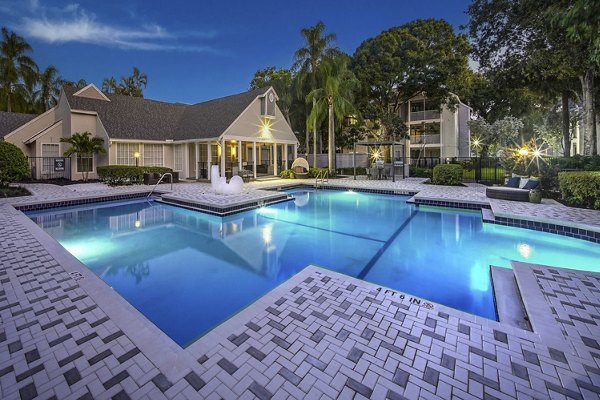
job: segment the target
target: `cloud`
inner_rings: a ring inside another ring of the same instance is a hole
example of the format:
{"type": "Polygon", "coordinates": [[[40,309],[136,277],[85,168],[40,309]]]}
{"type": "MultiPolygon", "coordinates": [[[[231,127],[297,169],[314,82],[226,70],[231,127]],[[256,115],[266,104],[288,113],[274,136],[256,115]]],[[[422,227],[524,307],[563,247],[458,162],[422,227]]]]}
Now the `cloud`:
{"type": "Polygon", "coordinates": [[[24,35],[50,43],[85,43],[131,50],[161,51],[200,52],[220,53],[210,45],[189,44],[192,39],[208,40],[217,36],[217,32],[213,30],[173,33],[156,24],[145,24],[133,27],[124,27],[103,23],[96,18],[95,14],[87,12],[77,4],[69,4],[61,9],[41,7],[35,0],[30,3],[30,8],[39,10],[36,14],[22,18],[18,28],[24,35]],[[178,43],[184,39],[187,43],[178,43]]]}

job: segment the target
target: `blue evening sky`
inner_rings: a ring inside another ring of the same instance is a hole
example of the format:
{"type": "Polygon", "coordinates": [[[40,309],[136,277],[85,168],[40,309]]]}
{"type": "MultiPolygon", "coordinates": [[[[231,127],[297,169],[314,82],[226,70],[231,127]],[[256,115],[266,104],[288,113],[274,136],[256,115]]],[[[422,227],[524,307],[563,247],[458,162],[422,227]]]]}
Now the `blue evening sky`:
{"type": "Polygon", "coordinates": [[[337,45],[350,55],[362,41],[392,27],[418,18],[444,18],[457,28],[468,20],[465,13],[469,0],[369,1],[350,0],[328,1],[264,1],[217,0],[188,1],[178,0],[88,1],[0,0],[0,25],[16,31],[34,47],[33,57],[41,68],[53,63],[64,78],[71,80],[85,79],[99,86],[105,77],[129,75],[134,65],[149,76],[145,97],[165,101],[197,102],[247,90],[254,72],[267,66],[290,67],[294,52],[302,43],[300,28],[314,25],[321,18],[329,31],[337,34],[337,45]]]}

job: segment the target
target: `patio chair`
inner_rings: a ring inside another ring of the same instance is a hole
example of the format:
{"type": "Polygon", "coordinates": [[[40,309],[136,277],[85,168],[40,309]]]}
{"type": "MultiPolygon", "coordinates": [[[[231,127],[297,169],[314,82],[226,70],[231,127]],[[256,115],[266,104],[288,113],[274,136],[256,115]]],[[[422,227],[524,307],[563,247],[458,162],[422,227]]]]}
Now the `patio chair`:
{"type": "Polygon", "coordinates": [[[294,174],[297,179],[307,179],[309,174],[308,172],[309,166],[307,160],[301,157],[297,158],[296,158],[292,164],[291,168],[294,174]]]}

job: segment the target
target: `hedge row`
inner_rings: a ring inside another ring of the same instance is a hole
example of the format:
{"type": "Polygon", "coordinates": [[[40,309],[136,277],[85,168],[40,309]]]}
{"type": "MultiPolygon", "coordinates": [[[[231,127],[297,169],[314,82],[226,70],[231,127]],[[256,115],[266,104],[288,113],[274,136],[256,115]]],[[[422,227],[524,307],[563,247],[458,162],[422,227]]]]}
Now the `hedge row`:
{"type": "Polygon", "coordinates": [[[560,190],[563,200],[570,206],[582,207],[600,210],[600,171],[578,171],[576,172],[560,172],[558,176],[560,190]]]}
{"type": "Polygon", "coordinates": [[[168,172],[172,172],[172,169],[165,167],[131,166],[117,165],[110,165],[108,166],[99,166],[96,168],[97,174],[99,179],[111,186],[135,184],[141,184],[143,181],[143,173],[158,173],[163,174],[168,172]]]}
{"type": "Polygon", "coordinates": [[[447,185],[454,186],[462,184],[463,170],[462,165],[455,164],[438,164],[433,169],[433,176],[432,183],[436,185],[447,185]]]}

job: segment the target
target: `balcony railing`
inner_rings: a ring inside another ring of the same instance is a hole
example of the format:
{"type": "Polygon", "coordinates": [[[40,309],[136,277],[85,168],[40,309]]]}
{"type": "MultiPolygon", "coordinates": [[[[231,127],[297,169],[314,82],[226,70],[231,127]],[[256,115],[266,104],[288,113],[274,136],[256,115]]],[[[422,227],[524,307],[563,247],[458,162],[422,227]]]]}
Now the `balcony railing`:
{"type": "Polygon", "coordinates": [[[440,144],[440,134],[432,134],[428,135],[411,135],[410,138],[410,143],[411,145],[416,144],[440,144]]]}
{"type": "Polygon", "coordinates": [[[414,121],[430,120],[435,119],[439,119],[440,117],[440,112],[436,110],[426,110],[424,111],[411,112],[410,114],[411,122],[414,121]]]}

